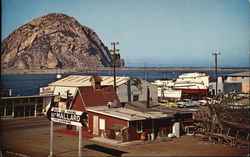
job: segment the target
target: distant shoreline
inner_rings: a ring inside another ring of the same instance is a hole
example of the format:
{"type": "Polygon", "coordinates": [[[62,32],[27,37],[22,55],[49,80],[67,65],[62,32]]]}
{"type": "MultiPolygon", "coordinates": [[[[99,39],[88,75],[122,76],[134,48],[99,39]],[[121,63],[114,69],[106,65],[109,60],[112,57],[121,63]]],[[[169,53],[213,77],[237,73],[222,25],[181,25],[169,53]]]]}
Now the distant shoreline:
{"type": "MultiPolygon", "coordinates": [[[[111,67],[107,67],[109,68],[103,68],[86,70],[82,70],[66,69],[1,69],[1,74],[56,74],[60,72],[62,74],[69,74],[76,73],[74,74],[85,73],[94,73],[98,71],[113,71],[113,68],[111,67]]],[[[141,67],[128,67],[118,68],[117,66],[116,70],[119,71],[125,71],[132,70],[137,71],[141,70],[154,71],[210,71],[215,70],[215,68],[211,68],[193,67],[163,67],[159,68],[155,67],[147,67],[149,68],[141,67]]],[[[218,71],[249,71],[249,68],[218,68],[218,71]]]]}

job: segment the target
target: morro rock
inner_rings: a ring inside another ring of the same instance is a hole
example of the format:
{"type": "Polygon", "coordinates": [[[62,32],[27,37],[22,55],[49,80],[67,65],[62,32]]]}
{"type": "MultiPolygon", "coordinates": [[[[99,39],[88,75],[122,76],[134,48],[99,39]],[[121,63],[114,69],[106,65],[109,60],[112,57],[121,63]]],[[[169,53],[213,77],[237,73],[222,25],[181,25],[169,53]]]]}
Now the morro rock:
{"type": "Polygon", "coordinates": [[[44,69],[53,69],[57,68],[72,69],[84,69],[102,67],[107,67],[111,66],[111,55],[108,49],[101,41],[95,32],[89,28],[82,25],[72,17],[70,17],[64,14],[52,13],[39,18],[35,19],[15,30],[5,39],[1,43],[1,64],[3,69],[29,69],[33,68],[44,69]]]}

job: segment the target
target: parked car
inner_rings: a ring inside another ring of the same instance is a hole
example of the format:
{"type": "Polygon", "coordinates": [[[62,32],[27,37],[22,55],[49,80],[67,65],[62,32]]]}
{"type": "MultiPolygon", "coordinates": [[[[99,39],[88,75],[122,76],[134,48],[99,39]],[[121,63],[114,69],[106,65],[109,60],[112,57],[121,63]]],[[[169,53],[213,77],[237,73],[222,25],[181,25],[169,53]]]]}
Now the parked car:
{"type": "Polygon", "coordinates": [[[193,107],[198,105],[198,102],[193,102],[192,100],[188,99],[183,99],[182,101],[178,102],[177,103],[178,107],[182,108],[189,107],[193,107]]]}
{"type": "Polygon", "coordinates": [[[169,107],[177,107],[178,106],[175,102],[171,102],[167,100],[160,100],[159,104],[162,105],[169,107]]]}
{"type": "Polygon", "coordinates": [[[198,100],[199,105],[206,106],[208,104],[208,100],[203,100],[205,99],[201,100],[198,100]]]}

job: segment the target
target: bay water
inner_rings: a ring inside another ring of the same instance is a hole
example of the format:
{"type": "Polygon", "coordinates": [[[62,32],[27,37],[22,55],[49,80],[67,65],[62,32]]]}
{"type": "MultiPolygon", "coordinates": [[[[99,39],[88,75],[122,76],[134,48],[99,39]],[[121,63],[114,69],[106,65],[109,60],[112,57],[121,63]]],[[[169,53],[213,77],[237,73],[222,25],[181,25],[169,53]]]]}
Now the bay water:
{"type": "MultiPolygon", "coordinates": [[[[46,86],[50,83],[54,82],[56,79],[56,74],[25,74],[19,75],[21,74],[13,75],[4,74],[2,75],[1,76],[1,90],[5,92],[3,93],[8,93],[9,90],[12,89],[12,94],[16,96],[17,95],[24,96],[31,95],[35,95],[39,94],[39,88],[42,87],[46,86]]],[[[180,75],[184,73],[199,72],[203,72],[212,77],[212,82],[215,78],[215,74],[214,70],[208,71],[168,71],[158,70],[160,71],[152,70],[120,70],[116,71],[116,76],[121,76],[134,77],[152,82],[158,79],[171,79],[176,78],[180,75]]],[[[70,75],[89,75],[98,74],[104,76],[113,76],[113,71],[99,71],[95,73],[80,73],[62,74],[62,78],[66,77],[70,75]]],[[[241,71],[218,71],[218,75],[222,75],[240,72],[241,71]]]]}

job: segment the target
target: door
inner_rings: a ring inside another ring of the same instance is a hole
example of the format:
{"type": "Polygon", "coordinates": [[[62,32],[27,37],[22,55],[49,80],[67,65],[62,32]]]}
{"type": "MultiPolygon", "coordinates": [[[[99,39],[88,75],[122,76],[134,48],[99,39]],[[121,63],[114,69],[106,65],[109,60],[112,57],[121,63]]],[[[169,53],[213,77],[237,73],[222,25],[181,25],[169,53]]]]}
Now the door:
{"type": "Polygon", "coordinates": [[[99,126],[98,123],[99,125],[99,120],[98,116],[93,116],[93,134],[98,135],[99,135],[99,130],[98,132],[99,128],[99,126]]]}

